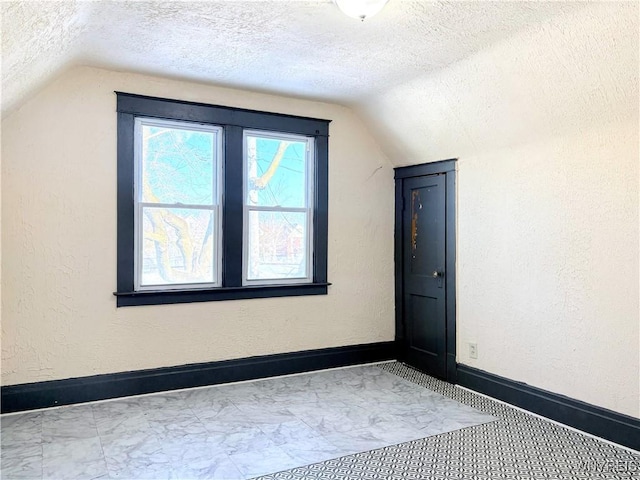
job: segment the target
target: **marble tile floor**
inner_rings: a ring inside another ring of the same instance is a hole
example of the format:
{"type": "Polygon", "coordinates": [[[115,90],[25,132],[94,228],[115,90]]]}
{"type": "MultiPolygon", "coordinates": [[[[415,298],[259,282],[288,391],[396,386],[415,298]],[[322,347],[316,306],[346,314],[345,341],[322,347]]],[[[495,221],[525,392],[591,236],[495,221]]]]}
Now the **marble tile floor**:
{"type": "Polygon", "coordinates": [[[399,362],[381,363],[380,368],[495,417],[496,421],[321,462],[263,476],[258,480],[360,480],[364,479],[389,480],[427,479],[432,480],[585,480],[640,480],[640,453],[599,439],[470,391],[433,378],[399,362]]]}
{"type": "Polygon", "coordinates": [[[291,469],[491,422],[497,418],[402,378],[374,364],[255,381],[178,391],[2,416],[0,420],[1,464],[0,475],[1,479],[246,479],[291,469]]]}

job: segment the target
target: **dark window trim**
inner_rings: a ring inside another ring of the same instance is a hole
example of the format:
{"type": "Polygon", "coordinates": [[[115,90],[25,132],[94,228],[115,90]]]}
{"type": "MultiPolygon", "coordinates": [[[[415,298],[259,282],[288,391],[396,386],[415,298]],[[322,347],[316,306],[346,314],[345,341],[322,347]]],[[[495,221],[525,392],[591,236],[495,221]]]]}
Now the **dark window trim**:
{"type": "Polygon", "coordinates": [[[146,96],[115,91],[117,98],[117,112],[139,116],[143,116],[205,123],[226,126],[237,126],[242,128],[293,133],[303,135],[328,137],[328,127],[330,120],[321,119],[223,106],[146,96]]]}
{"type": "Polygon", "coordinates": [[[229,287],[220,287],[215,289],[196,289],[182,290],[122,292],[116,292],[118,306],[150,305],[201,302],[217,300],[229,300],[311,295],[327,295],[327,288],[331,283],[306,283],[308,284],[229,287]],[[215,294],[213,299],[211,293],[215,294]]]}
{"type": "Polygon", "coordinates": [[[117,298],[117,306],[151,305],[240,299],[327,294],[328,211],[328,132],[329,120],[318,119],[161,98],[118,92],[117,97],[118,127],[117,168],[117,290],[114,294],[117,298]],[[222,210],[224,230],[222,267],[223,287],[204,289],[134,291],[134,123],[137,116],[187,121],[216,125],[224,128],[225,165],[223,171],[223,201],[222,210]],[[313,283],[254,286],[242,286],[242,253],[238,245],[242,245],[242,129],[252,129],[296,134],[315,137],[315,200],[313,234],[313,283]]]}

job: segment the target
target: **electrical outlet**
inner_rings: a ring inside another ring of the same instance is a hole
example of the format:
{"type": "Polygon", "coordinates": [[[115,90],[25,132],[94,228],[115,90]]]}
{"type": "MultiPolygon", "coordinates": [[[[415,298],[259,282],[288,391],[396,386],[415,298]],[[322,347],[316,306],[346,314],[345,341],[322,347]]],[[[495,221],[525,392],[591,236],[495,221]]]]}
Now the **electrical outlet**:
{"type": "Polygon", "coordinates": [[[478,357],[477,343],[469,343],[469,357],[473,359],[477,359],[478,357]]]}

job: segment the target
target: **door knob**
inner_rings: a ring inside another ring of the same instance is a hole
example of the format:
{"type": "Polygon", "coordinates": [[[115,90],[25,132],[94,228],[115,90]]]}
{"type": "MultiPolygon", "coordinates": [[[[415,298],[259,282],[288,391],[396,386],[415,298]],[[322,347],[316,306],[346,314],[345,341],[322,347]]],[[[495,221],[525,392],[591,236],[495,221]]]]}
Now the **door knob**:
{"type": "Polygon", "coordinates": [[[435,278],[442,277],[444,276],[444,272],[435,270],[432,274],[432,277],[435,278]]]}

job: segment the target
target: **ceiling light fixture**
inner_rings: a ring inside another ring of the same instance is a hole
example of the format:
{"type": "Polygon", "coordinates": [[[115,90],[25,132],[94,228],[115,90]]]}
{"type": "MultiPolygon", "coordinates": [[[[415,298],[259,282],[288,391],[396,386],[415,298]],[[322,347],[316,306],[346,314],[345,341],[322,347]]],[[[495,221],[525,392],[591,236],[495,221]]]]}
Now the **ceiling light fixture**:
{"type": "Polygon", "coordinates": [[[384,6],[389,0],[334,0],[335,3],[343,13],[351,17],[359,19],[363,21],[367,18],[369,18],[381,11],[384,6]]]}

